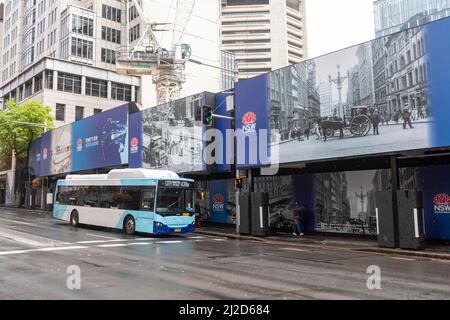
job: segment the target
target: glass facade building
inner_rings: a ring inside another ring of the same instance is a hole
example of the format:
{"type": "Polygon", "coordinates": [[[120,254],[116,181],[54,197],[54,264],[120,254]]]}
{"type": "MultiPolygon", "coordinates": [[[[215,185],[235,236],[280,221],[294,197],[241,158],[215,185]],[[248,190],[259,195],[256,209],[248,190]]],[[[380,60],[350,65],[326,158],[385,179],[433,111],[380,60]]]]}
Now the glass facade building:
{"type": "Polygon", "coordinates": [[[450,0],[379,0],[374,2],[375,26],[376,37],[386,36],[405,29],[420,25],[427,22],[433,21],[450,16],[450,0]]]}

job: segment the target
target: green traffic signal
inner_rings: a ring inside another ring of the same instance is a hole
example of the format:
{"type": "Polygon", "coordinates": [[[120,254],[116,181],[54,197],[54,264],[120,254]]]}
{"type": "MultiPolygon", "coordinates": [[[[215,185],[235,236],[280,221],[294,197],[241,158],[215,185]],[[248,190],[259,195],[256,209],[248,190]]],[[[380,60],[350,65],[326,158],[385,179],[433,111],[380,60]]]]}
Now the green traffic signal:
{"type": "Polygon", "coordinates": [[[213,122],[213,111],[211,107],[209,106],[203,106],[202,109],[202,124],[205,126],[212,126],[213,122]]]}

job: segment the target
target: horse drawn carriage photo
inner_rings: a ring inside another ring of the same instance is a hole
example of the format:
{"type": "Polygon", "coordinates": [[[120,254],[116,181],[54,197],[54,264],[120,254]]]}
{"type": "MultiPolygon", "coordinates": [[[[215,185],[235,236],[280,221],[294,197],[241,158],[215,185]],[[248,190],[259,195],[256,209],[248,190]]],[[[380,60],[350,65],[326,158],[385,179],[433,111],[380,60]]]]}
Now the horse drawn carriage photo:
{"type": "Polygon", "coordinates": [[[339,130],[339,138],[343,139],[345,134],[350,135],[357,137],[367,136],[372,128],[372,119],[369,111],[369,107],[365,106],[356,106],[351,108],[350,117],[349,121],[345,115],[343,118],[337,116],[323,117],[317,120],[318,128],[320,131],[321,135],[325,141],[329,138],[334,137],[339,130]]]}

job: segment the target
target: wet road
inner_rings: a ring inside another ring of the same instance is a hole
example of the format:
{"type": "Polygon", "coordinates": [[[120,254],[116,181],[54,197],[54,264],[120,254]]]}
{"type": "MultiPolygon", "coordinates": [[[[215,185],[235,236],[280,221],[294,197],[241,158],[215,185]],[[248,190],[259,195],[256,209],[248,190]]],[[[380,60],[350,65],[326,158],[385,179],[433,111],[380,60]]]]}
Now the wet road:
{"type": "Polygon", "coordinates": [[[339,250],[327,248],[283,247],[263,243],[192,234],[176,237],[126,236],[119,232],[94,228],[73,228],[65,223],[56,221],[48,217],[0,208],[0,299],[7,299],[450,299],[450,261],[435,261],[339,250]],[[372,265],[380,266],[381,273],[381,290],[368,290],[367,285],[367,268],[372,265]],[[67,269],[71,266],[78,266],[81,272],[81,290],[68,290],[66,283],[69,276],[67,269]]]}

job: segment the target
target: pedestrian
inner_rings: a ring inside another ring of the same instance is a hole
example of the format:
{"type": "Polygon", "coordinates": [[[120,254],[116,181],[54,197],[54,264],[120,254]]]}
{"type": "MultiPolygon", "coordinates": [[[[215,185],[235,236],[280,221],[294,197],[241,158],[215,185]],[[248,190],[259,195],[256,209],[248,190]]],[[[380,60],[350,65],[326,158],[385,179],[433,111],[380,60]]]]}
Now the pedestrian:
{"type": "Polygon", "coordinates": [[[416,106],[413,108],[412,117],[413,121],[415,121],[419,120],[419,111],[416,106]]]}
{"type": "Polygon", "coordinates": [[[406,127],[408,124],[411,129],[413,128],[411,120],[411,114],[409,110],[408,109],[404,109],[402,115],[403,121],[404,119],[403,125],[403,129],[406,129],[406,127]]]}
{"type": "Polygon", "coordinates": [[[309,139],[311,129],[311,125],[309,124],[305,131],[305,135],[307,139],[308,141],[309,139]]]}
{"type": "Polygon", "coordinates": [[[379,124],[381,120],[380,116],[377,109],[376,109],[372,115],[373,133],[375,135],[379,135],[379,124]]]}
{"type": "Polygon", "coordinates": [[[304,234],[304,230],[303,226],[304,218],[306,210],[306,206],[297,202],[294,202],[289,208],[293,213],[294,222],[293,229],[293,235],[296,236],[303,236],[304,234]]]}

